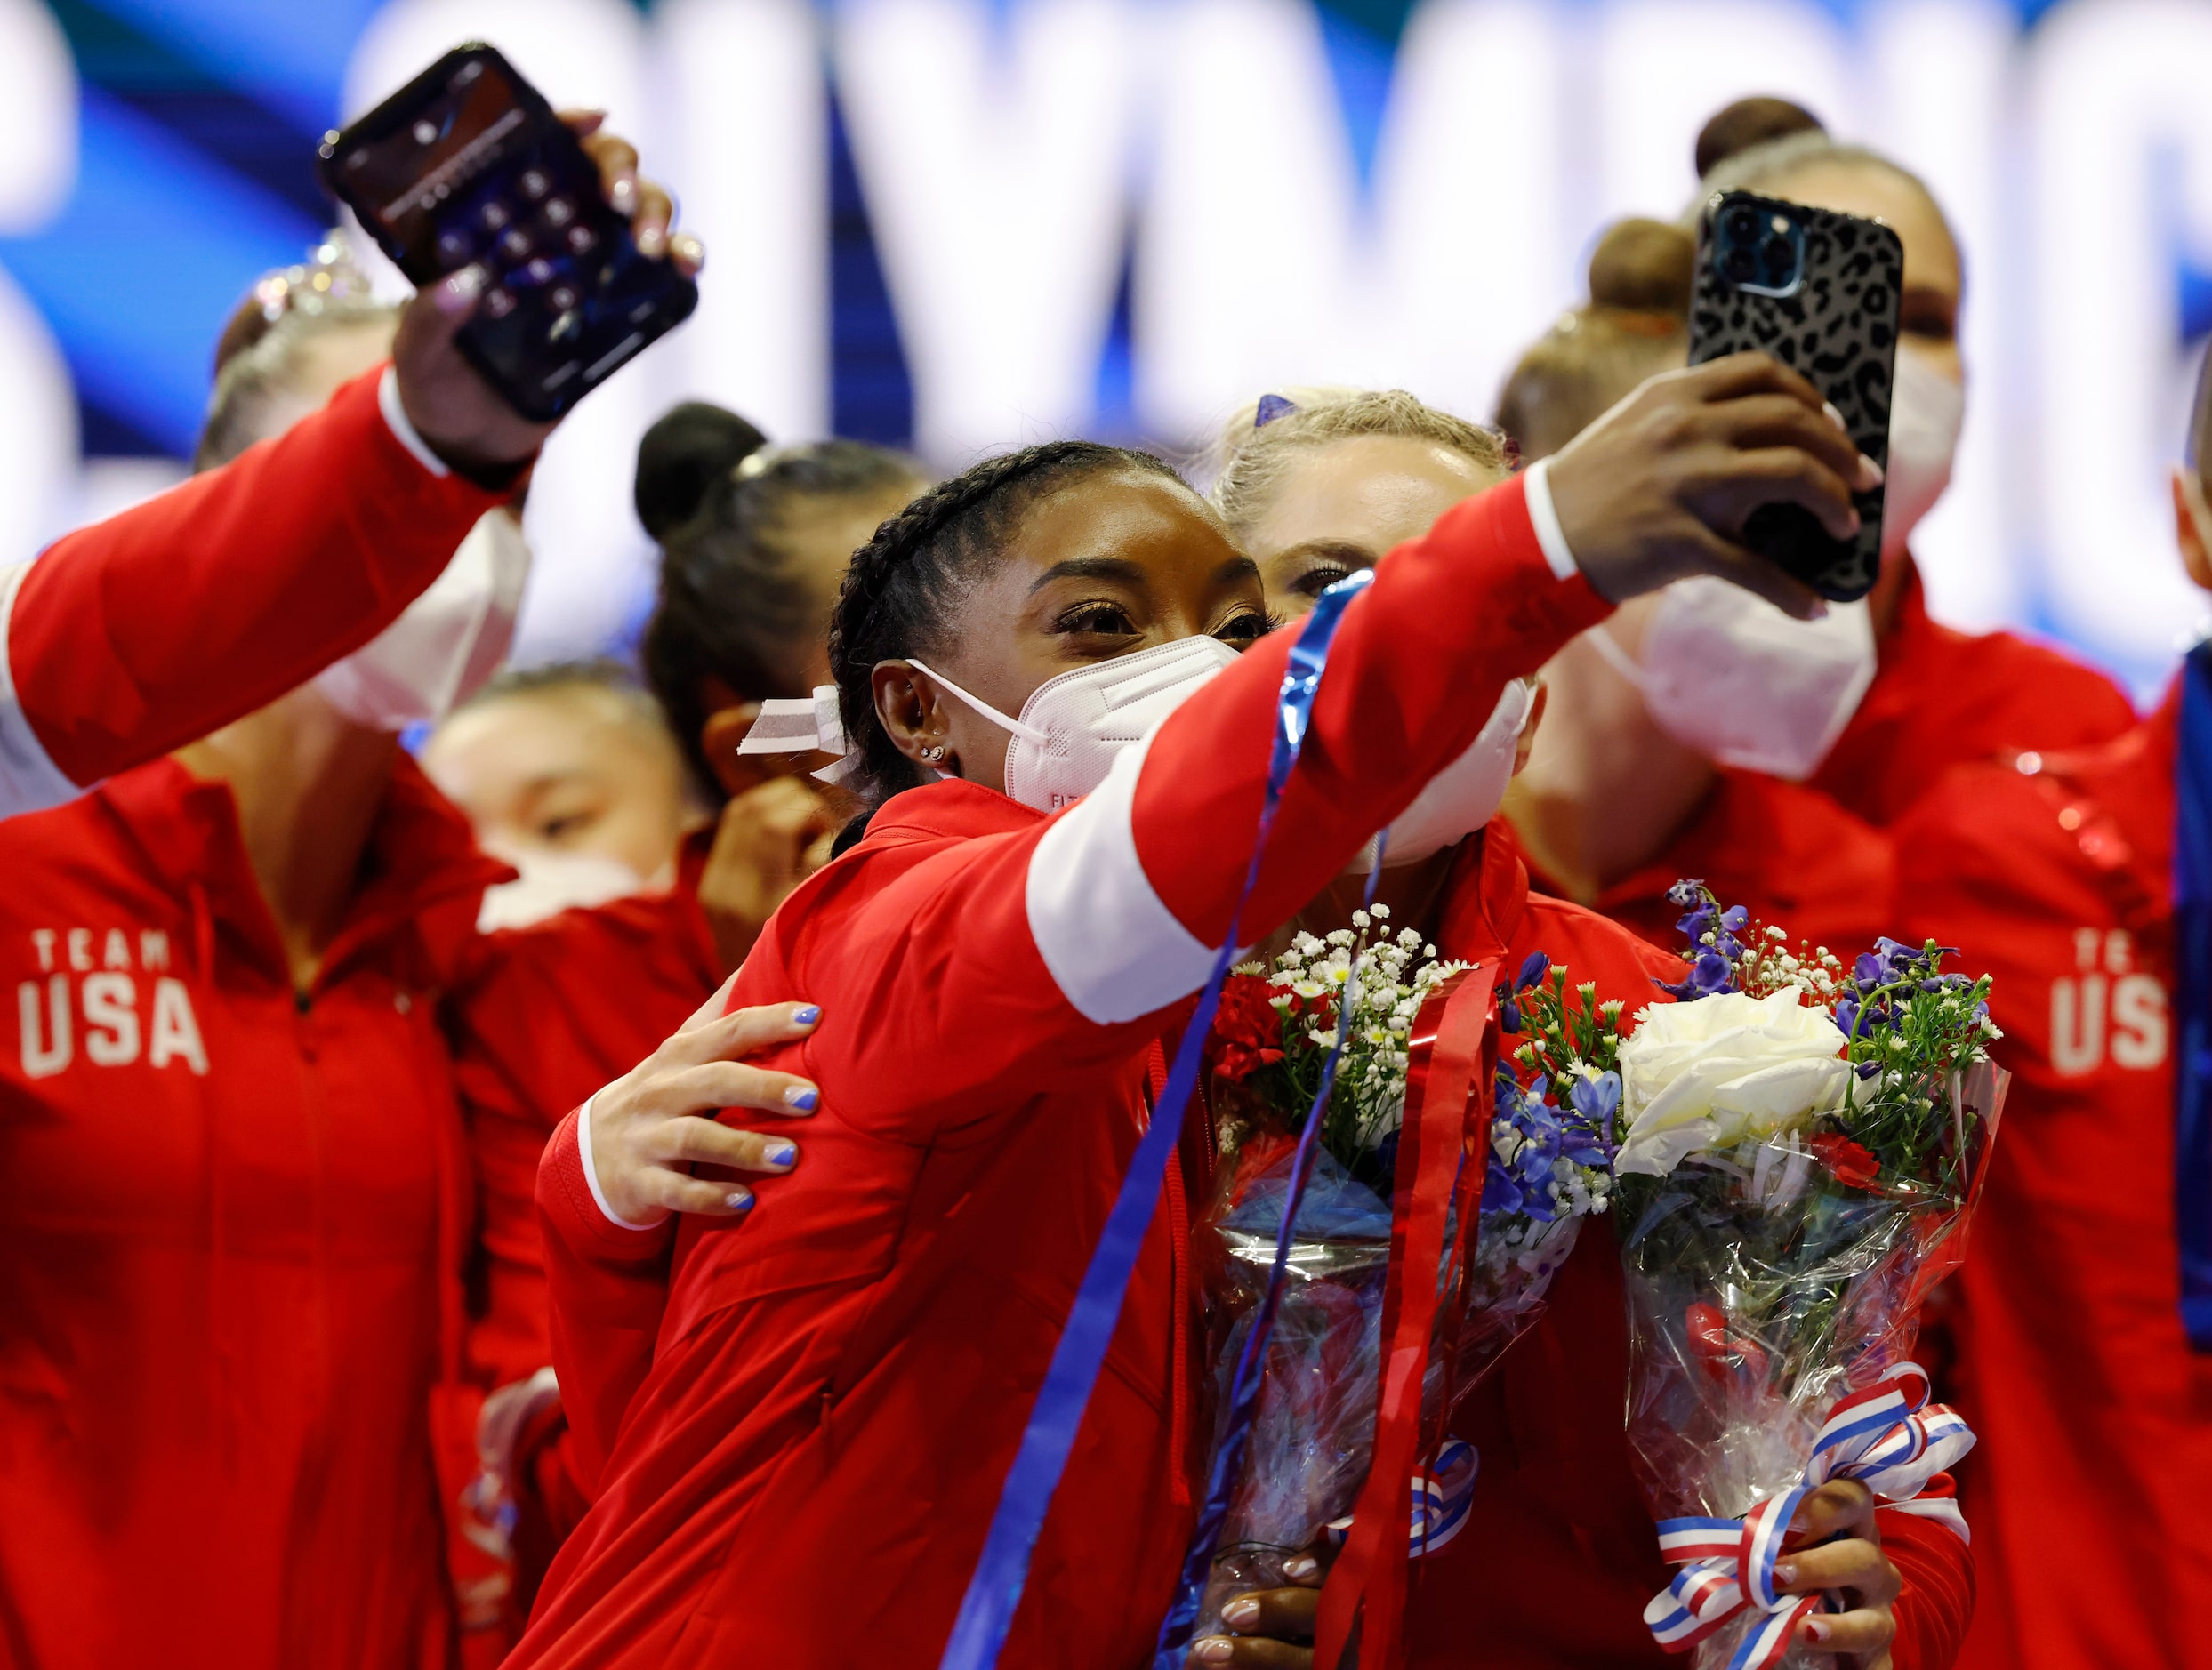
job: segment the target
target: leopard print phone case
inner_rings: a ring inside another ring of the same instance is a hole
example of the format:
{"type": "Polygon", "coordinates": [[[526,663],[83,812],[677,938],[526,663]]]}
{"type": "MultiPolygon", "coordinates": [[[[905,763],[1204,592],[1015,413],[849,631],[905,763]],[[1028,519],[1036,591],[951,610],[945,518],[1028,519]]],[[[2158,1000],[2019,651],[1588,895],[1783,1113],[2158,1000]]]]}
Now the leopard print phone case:
{"type": "MultiPolygon", "coordinates": [[[[1693,365],[1745,349],[1760,349],[1808,378],[1839,412],[1862,452],[1885,468],[1903,261],[1897,234],[1880,221],[1736,191],[1716,195],[1701,213],[1690,317],[1689,360],[1693,365]]],[[[1782,503],[1762,507],[1745,525],[1745,542],[1831,601],[1854,601],[1870,591],[1878,574],[1884,493],[1879,487],[1854,497],[1862,525],[1853,541],[1836,541],[1801,507],[1782,503]]]]}

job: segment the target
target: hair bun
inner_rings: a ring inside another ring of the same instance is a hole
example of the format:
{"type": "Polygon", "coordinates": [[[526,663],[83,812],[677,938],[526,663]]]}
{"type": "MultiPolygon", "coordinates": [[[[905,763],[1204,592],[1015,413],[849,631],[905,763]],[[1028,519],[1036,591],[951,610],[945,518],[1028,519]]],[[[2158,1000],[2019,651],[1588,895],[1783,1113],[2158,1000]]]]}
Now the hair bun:
{"type": "Polygon", "coordinates": [[[1826,132],[1825,125],[1811,111],[1791,100],[1772,95],[1757,95],[1737,100],[1710,116],[1701,131],[1694,146],[1693,163],[1701,181],[1724,162],[1758,145],[1800,132],[1826,132]]]}
{"type": "Polygon", "coordinates": [[[637,515],[649,534],[659,542],[696,517],[712,486],[740,462],[767,445],[766,438],[751,422],[711,403],[688,401],[674,406],[647,430],[639,442],[633,495],[637,515]]]}
{"type": "Polygon", "coordinates": [[[1692,294],[1695,247],[1688,234],[1672,223],[1629,217],[1605,230],[1591,257],[1588,275],[1591,306],[1686,317],[1692,294]]]}

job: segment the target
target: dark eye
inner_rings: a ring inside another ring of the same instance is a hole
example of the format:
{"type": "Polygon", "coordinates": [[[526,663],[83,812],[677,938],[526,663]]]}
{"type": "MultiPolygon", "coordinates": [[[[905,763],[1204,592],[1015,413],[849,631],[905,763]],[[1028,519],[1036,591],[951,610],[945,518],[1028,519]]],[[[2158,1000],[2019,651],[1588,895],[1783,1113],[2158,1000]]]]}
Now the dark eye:
{"type": "Polygon", "coordinates": [[[1217,628],[1212,635],[1221,641],[1243,647],[1258,641],[1276,628],[1281,623],[1268,614],[1245,608],[1217,628]]]}
{"type": "Polygon", "coordinates": [[[1138,630],[1128,611],[1121,605],[1110,601],[1098,600],[1077,605],[1066,611],[1056,621],[1054,630],[1066,634],[1103,637],[1109,636],[1135,636],[1138,630]]]}
{"type": "Polygon", "coordinates": [[[1347,577],[1355,571],[1350,566],[1340,563],[1328,562],[1316,565],[1299,575],[1290,589],[1297,594],[1309,598],[1316,598],[1331,586],[1347,577]]]}
{"type": "Polygon", "coordinates": [[[538,831],[542,839],[557,846],[580,835],[589,828],[593,820],[589,814],[575,813],[551,817],[541,822],[538,831]]]}

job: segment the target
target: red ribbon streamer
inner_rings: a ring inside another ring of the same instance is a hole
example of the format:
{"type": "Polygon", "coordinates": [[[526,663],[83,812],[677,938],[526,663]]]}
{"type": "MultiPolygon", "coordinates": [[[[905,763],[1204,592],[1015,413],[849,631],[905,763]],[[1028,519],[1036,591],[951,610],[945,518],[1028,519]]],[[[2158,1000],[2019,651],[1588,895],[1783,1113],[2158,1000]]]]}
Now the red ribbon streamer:
{"type": "MultiPolygon", "coordinates": [[[[1426,999],[1411,1034],[1405,1110],[1396,1157],[1391,1251],[1380,1329],[1385,1342],[1372,1464],[1355,1505],[1350,1535],[1323,1587],[1317,1629],[1315,1670],[1336,1670],[1356,1622],[1364,1618],[1359,1657],[1363,1670],[1397,1670],[1403,1653],[1402,1634],[1409,1553],[1404,1515],[1419,1449],[1421,1393],[1440,1298],[1444,1228],[1463,1153],[1472,1168],[1484,1164],[1480,1144],[1468,1153],[1469,1095],[1485,1089],[1493,1062],[1492,1000],[1499,967],[1492,963],[1450,976],[1426,999]]],[[[1476,1207],[1463,1207],[1459,1231],[1471,1255],[1476,1207]]]]}

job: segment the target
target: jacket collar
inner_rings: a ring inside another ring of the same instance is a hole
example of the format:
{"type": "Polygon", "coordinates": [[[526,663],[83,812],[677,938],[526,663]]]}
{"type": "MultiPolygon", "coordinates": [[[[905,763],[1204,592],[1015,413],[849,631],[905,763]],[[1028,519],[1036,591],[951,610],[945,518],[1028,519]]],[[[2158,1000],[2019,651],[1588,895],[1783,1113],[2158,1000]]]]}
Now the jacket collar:
{"type": "MultiPolygon", "coordinates": [[[[513,871],[478,851],[466,820],[439,793],[404,752],[395,759],[391,776],[365,849],[360,880],[343,919],[323,959],[316,985],[327,984],[350,960],[411,934],[429,959],[425,978],[443,980],[473,930],[473,920],[483,887],[512,878],[513,871]]],[[[268,973],[289,979],[282,943],[245,849],[234,793],[227,782],[199,779],[171,757],[112,778],[95,791],[128,833],[166,893],[204,907],[268,973]]]]}
{"type": "Polygon", "coordinates": [[[1480,961],[1502,955],[1518,931],[1526,911],[1529,887],[1528,872],[1516,839],[1501,815],[1461,844],[1445,883],[1436,935],[1440,955],[1449,959],[1480,961]]]}
{"type": "Polygon", "coordinates": [[[870,822],[863,846],[882,839],[961,839],[1018,831],[1042,820],[1047,815],[994,791],[961,779],[945,779],[898,793],[885,802],[870,822]]]}

